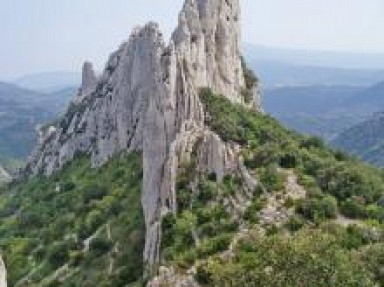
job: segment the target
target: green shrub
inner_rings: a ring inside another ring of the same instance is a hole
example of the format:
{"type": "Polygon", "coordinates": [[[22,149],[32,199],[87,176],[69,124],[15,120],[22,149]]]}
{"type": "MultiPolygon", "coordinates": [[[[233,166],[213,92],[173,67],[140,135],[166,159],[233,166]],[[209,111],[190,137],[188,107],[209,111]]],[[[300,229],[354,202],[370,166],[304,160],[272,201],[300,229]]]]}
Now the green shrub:
{"type": "Polygon", "coordinates": [[[343,202],[342,201],[341,208],[341,212],[346,216],[350,218],[366,218],[367,216],[367,212],[364,204],[359,199],[355,197],[356,198],[350,198],[343,202]]]}
{"type": "Polygon", "coordinates": [[[317,148],[321,149],[325,148],[325,145],[323,140],[319,137],[313,136],[315,137],[310,137],[306,139],[301,142],[301,147],[309,149],[312,148],[317,148]]]}
{"type": "Polygon", "coordinates": [[[290,217],[286,224],[285,225],[289,230],[294,232],[299,230],[305,226],[306,224],[306,222],[301,216],[297,215],[293,215],[295,216],[290,217]]]}
{"type": "Polygon", "coordinates": [[[336,218],[338,209],[337,208],[337,204],[336,199],[330,196],[326,196],[320,199],[316,198],[310,198],[303,200],[298,204],[297,208],[297,212],[306,218],[316,223],[320,223],[326,219],[336,218]]]}
{"type": "Polygon", "coordinates": [[[260,178],[261,182],[263,185],[269,192],[278,191],[282,190],[284,188],[286,181],[286,174],[280,171],[276,165],[270,165],[260,170],[260,178]]]}
{"type": "Polygon", "coordinates": [[[198,186],[198,195],[197,200],[200,202],[205,203],[209,201],[214,199],[218,194],[218,190],[216,182],[208,181],[203,180],[203,181],[200,182],[198,186]]]}
{"type": "Polygon", "coordinates": [[[176,223],[176,220],[175,216],[171,213],[167,213],[162,219],[162,243],[164,247],[171,246],[174,242],[174,227],[176,223]]]}
{"type": "Polygon", "coordinates": [[[76,188],[76,184],[72,181],[68,181],[64,183],[62,187],[63,191],[65,192],[73,190],[76,188]]]}
{"type": "Polygon", "coordinates": [[[229,175],[225,175],[227,176],[224,176],[222,187],[223,187],[224,195],[225,196],[233,196],[242,189],[242,181],[240,178],[229,175]]]}
{"type": "Polygon", "coordinates": [[[65,264],[69,259],[69,247],[67,243],[65,242],[56,242],[58,243],[54,243],[51,247],[49,247],[47,254],[47,259],[50,264],[56,268],[65,264]]]}
{"type": "Polygon", "coordinates": [[[83,193],[83,198],[85,203],[88,203],[93,200],[99,200],[103,198],[104,196],[108,194],[108,190],[106,186],[99,185],[95,184],[92,184],[85,187],[83,193]]]}
{"type": "Polygon", "coordinates": [[[79,266],[84,259],[84,253],[79,251],[73,251],[69,253],[69,265],[72,266],[79,266]]]}
{"type": "Polygon", "coordinates": [[[283,155],[280,158],[280,163],[279,163],[281,167],[289,169],[294,168],[297,166],[298,162],[297,156],[296,154],[288,153],[283,155]]]}
{"type": "Polygon", "coordinates": [[[243,72],[245,81],[246,88],[249,90],[253,89],[257,84],[259,81],[257,77],[255,75],[252,69],[248,68],[244,58],[243,57],[241,58],[242,68],[243,72]]]}
{"type": "Polygon", "coordinates": [[[384,196],[383,196],[377,201],[377,205],[384,208],[384,196]]]}
{"type": "Polygon", "coordinates": [[[373,204],[366,207],[366,209],[367,217],[373,219],[374,219],[382,223],[384,223],[384,207],[383,207],[376,205],[373,204]]]}
{"type": "Polygon", "coordinates": [[[212,238],[206,239],[197,247],[197,252],[198,258],[205,258],[208,256],[227,250],[231,241],[233,236],[230,234],[222,234],[212,238]]]}
{"type": "Polygon", "coordinates": [[[211,286],[213,283],[212,275],[207,266],[203,265],[203,263],[201,263],[197,265],[196,269],[196,273],[195,278],[198,282],[204,286],[211,286]]]}
{"type": "Polygon", "coordinates": [[[254,197],[251,203],[251,204],[246,210],[244,214],[244,219],[249,221],[252,223],[257,223],[259,222],[259,218],[258,214],[264,207],[266,203],[265,200],[264,200],[259,197],[254,197]]]}
{"type": "Polygon", "coordinates": [[[97,257],[109,252],[112,248],[113,247],[113,243],[110,240],[103,238],[96,237],[98,238],[94,238],[90,243],[90,251],[93,255],[97,257]]]}
{"type": "Polygon", "coordinates": [[[245,160],[245,164],[249,169],[253,169],[275,164],[275,165],[280,163],[280,153],[281,151],[279,146],[277,145],[269,145],[260,147],[254,149],[246,155],[245,160]]]}

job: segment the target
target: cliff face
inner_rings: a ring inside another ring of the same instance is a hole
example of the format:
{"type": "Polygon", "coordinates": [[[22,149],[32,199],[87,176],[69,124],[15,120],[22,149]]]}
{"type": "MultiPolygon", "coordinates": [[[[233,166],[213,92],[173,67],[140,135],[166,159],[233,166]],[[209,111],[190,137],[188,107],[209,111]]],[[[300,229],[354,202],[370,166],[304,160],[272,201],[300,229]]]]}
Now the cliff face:
{"type": "Polygon", "coordinates": [[[112,54],[102,75],[97,80],[90,64],[85,64],[83,71],[83,84],[78,96],[72,103],[65,116],[56,124],[41,130],[39,143],[30,158],[27,169],[27,173],[49,175],[60,169],[78,153],[86,153],[91,155],[94,166],[99,166],[108,160],[112,155],[124,150],[140,150],[143,155],[143,179],[142,202],[146,223],[147,232],[144,259],[150,266],[158,262],[161,237],[161,216],[169,211],[176,212],[177,195],[175,191],[175,183],[179,168],[194,152],[198,155],[197,169],[216,172],[219,180],[227,173],[239,168],[240,161],[236,146],[223,143],[218,135],[211,131],[204,124],[205,112],[199,97],[200,88],[207,87],[222,94],[232,102],[246,105],[257,109],[259,104],[256,99],[258,94],[258,86],[248,87],[244,77],[240,52],[240,9],[238,0],[186,0],[179,17],[179,23],[167,47],[156,23],[150,23],[143,27],[135,29],[127,42],[122,44],[118,50],[112,54]],[[244,96],[245,89],[251,90],[255,99],[247,101],[244,96]]]}

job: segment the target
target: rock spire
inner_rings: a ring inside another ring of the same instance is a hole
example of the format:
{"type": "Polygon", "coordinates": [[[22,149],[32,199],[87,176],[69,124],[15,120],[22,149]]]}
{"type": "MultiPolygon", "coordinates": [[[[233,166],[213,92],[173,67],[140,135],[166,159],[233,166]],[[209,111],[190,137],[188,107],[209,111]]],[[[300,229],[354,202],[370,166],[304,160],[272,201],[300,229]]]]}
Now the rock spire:
{"type": "MultiPolygon", "coordinates": [[[[110,56],[103,73],[97,80],[89,63],[84,65],[80,100],[73,101],[65,116],[55,126],[40,132],[41,138],[29,161],[27,169],[30,173],[50,175],[79,153],[90,154],[94,166],[99,166],[115,154],[121,151],[137,150],[142,152],[144,172],[143,177],[142,201],[147,231],[144,258],[149,266],[155,266],[159,259],[161,236],[161,219],[163,214],[176,211],[177,195],[175,189],[176,176],[181,162],[188,159],[198,143],[198,168],[216,172],[219,176],[238,168],[238,155],[235,146],[223,143],[219,137],[204,125],[204,109],[199,97],[199,90],[206,86],[226,97],[232,102],[257,107],[258,103],[254,101],[247,103],[242,95],[243,90],[247,88],[243,73],[240,50],[240,13],[239,0],[186,0],[179,17],[179,23],[172,36],[169,45],[165,44],[157,24],[150,23],[133,31],[128,41],[122,44],[119,49],[110,56]]],[[[257,85],[254,89],[256,99],[257,85]]]]}

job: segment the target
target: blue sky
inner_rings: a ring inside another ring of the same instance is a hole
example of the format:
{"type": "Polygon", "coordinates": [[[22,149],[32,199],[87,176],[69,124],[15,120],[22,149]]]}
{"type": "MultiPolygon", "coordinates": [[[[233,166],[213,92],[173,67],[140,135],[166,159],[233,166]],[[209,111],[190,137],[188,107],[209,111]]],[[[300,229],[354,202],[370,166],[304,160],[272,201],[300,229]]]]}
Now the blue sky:
{"type": "MultiPolygon", "coordinates": [[[[0,0],[0,80],[9,80],[27,73],[61,70],[78,71],[84,59],[92,60],[100,70],[110,53],[117,48],[120,43],[129,36],[130,30],[135,26],[151,20],[158,21],[167,36],[176,24],[177,14],[184,0],[21,0],[0,0]]],[[[368,52],[384,52],[384,0],[241,0],[243,11],[243,40],[250,43],[267,46],[309,49],[368,52]]]]}

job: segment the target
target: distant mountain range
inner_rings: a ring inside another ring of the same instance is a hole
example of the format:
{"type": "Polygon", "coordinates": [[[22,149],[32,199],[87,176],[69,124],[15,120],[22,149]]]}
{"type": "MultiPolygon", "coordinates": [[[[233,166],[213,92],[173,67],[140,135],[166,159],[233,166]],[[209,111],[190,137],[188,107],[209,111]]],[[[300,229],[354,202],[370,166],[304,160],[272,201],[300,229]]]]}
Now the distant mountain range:
{"type": "Polygon", "coordinates": [[[9,158],[16,159],[23,159],[29,154],[30,150],[33,145],[35,137],[35,129],[36,125],[51,120],[56,117],[59,112],[64,111],[70,98],[75,92],[76,88],[68,87],[65,89],[49,93],[44,93],[33,91],[19,87],[13,84],[5,83],[0,82],[0,162],[7,162],[9,158]]]}
{"type": "Polygon", "coordinates": [[[384,167],[384,112],[380,112],[373,115],[371,118],[348,129],[339,135],[332,143],[334,146],[346,151],[364,160],[365,161],[378,166],[384,167]]]}
{"type": "Polygon", "coordinates": [[[378,112],[384,109],[384,97],[379,97],[384,94],[384,84],[381,83],[370,87],[342,86],[312,86],[286,87],[265,89],[264,93],[263,102],[264,109],[278,119],[287,126],[301,132],[320,136],[328,140],[334,139],[337,135],[345,130],[370,118],[374,112],[378,112]]]}
{"type": "Polygon", "coordinates": [[[80,86],[81,78],[81,74],[79,73],[64,71],[60,72],[50,72],[30,74],[25,75],[15,80],[13,83],[21,87],[31,90],[47,93],[53,92],[64,89],[68,87],[74,87],[80,86]]]}
{"type": "Polygon", "coordinates": [[[348,53],[298,50],[290,49],[282,49],[245,44],[243,47],[243,53],[248,63],[257,74],[261,80],[263,86],[267,88],[273,87],[290,86],[334,85],[342,85],[363,86],[372,85],[384,79],[384,54],[378,54],[348,53]]]}

